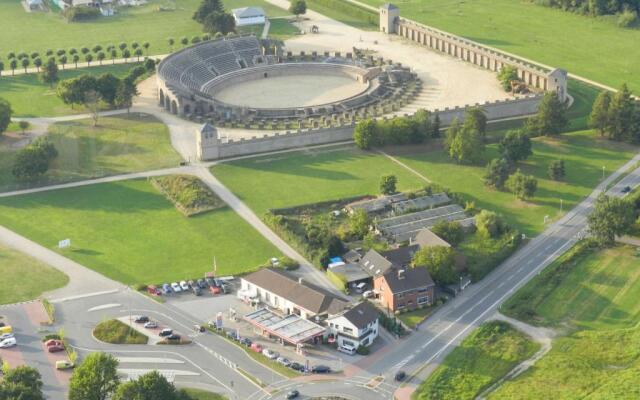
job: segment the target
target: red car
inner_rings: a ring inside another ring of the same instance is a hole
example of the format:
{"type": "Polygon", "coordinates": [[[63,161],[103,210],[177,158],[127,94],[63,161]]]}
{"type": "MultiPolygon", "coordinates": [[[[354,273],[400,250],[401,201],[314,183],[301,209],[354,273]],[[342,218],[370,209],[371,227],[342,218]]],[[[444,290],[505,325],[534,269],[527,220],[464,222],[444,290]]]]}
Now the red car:
{"type": "Polygon", "coordinates": [[[221,289],[219,287],[215,286],[210,286],[210,288],[209,288],[212,294],[217,295],[221,293],[221,289]]]}
{"type": "Polygon", "coordinates": [[[263,347],[260,344],[256,343],[252,343],[250,347],[251,349],[252,350],[258,353],[261,353],[263,351],[263,347]]]}
{"type": "Polygon", "coordinates": [[[50,339],[45,342],[45,346],[47,347],[56,346],[63,346],[64,348],[64,344],[61,340],[55,339],[50,339]]]}
{"type": "Polygon", "coordinates": [[[162,291],[154,285],[149,285],[147,288],[147,293],[151,295],[160,296],[162,293],[162,291]]]}
{"type": "Polygon", "coordinates": [[[48,352],[52,353],[57,352],[64,351],[65,349],[64,345],[61,342],[60,344],[56,344],[48,346],[47,348],[48,352]]]}

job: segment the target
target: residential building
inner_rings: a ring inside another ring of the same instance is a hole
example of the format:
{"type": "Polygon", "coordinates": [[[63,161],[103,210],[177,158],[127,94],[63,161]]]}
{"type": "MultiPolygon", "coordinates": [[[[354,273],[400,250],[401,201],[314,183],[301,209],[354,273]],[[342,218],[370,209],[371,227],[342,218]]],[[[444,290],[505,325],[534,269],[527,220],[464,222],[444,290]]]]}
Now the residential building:
{"type": "Polygon", "coordinates": [[[327,325],[328,333],[335,337],[338,346],[350,346],[357,349],[360,346],[370,346],[378,335],[379,328],[378,323],[378,310],[373,306],[367,302],[362,302],[354,307],[327,319],[327,325]]]}
{"type": "Polygon", "coordinates": [[[266,20],[266,15],[263,9],[259,7],[242,7],[244,8],[233,9],[232,12],[235,22],[236,26],[243,26],[252,25],[265,24],[266,20]]]}
{"type": "Polygon", "coordinates": [[[388,269],[384,274],[374,277],[373,284],[381,306],[393,312],[415,309],[420,306],[425,306],[433,304],[435,297],[435,284],[426,268],[416,268],[394,267],[388,269]]]}

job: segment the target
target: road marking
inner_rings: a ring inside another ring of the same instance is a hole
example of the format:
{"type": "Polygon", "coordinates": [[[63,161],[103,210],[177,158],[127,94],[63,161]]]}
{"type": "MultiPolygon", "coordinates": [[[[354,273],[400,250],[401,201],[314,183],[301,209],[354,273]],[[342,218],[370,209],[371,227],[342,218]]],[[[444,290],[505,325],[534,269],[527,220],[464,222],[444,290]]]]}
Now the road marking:
{"type": "Polygon", "coordinates": [[[185,362],[181,360],[167,358],[155,357],[117,357],[118,363],[146,363],[169,364],[184,364],[185,362]]]}
{"type": "Polygon", "coordinates": [[[91,297],[109,294],[117,293],[120,289],[112,289],[114,290],[95,292],[79,295],[62,298],[58,299],[54,299],[50,300],[50,303],[57,303],[75,300],[91,297]]]}
{"type": "Polygon", "coordinates": [[[165,370],[159,369],[124,369],[118,368],[117,370],[120,374],[127,375],[129,380],[133,380],[138,378],[139,376],[143,375],[152,371],[156,371],[166,378],[171,382],[173,381],[176,376],[200,376],[201,374],[196,372],[184,370],[175,370],[169,369],[165,370]]]}
{"type": "Polygon", "coordinates": [[[98,306],[93,307],[88,309],[87,311],[90,312],[108,309],[112,308],[119,307],[122,305],[117,303],[113,303],[111,304],[106,304],[98,306]]]}

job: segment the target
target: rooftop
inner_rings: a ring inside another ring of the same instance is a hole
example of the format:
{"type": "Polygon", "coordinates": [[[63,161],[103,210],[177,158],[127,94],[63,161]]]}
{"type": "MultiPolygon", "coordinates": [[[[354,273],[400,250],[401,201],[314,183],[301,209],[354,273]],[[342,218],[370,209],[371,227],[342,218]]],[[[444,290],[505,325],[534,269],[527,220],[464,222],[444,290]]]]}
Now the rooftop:
{"type": "Polygon", "coordinates": [[[433,286],[435,285],[429,273],[426,268],[422,268],[404,268],[398,269],[394,268],[387,271],[383,276],[392,293],[399,293],[417,289],[419,288],[433,286]]]}
{"type": "Polygon", "coordinates": [[[374,306],[365,301],[360,303],[354,307],[344,312],[341,316],[345,318],[349,321],[355,326],[359,329],[363,329],[370,323],[374,321],[378,318],[379,313],[374,306]]]}
{"type": "Polygon", "coordinates": [[[324,333],[325,328],[313,322],[300,317],[296,315],[291,315],[283,316],[265,308],[261,308],[246,315],[242,318],[258,327],[267,331],[274,335],[279,337],[286,341],[295,345],[306,342],[314,337],[324,333]]]}
{"type": "Polygon", "coordinates": [[[263,9],[259,7],[242,7],[244,8],[240,8],[234,9],[232,11],[233,15],[237,18],[248,18],[264,16],[266,15],[263,9]]]}

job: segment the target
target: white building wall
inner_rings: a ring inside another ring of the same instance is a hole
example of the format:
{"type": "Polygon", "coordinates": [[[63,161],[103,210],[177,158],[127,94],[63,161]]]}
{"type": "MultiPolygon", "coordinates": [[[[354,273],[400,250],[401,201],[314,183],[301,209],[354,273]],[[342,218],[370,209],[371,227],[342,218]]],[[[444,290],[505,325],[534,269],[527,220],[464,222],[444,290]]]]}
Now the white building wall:
{"type": "Polygon", "coordinates": [[[309,311],[290,301],[262,288],[257,287],[253,284],[241,278],[241,290],[244,291],[249,292],[254,296],[258,297],[262,303],[267,305],[272,308],[277,309],[286,314],[288,313],[295,314],[294,309],[300,310],[300,316],[306,319],[310,319],[316,315],[316,314],[309,311]]]}
{"type": "Polygon", "coordinates": [[[251,25],[264,24],[266,19],[265,16],[257,16],[259,17],[243,18],[235,18],[236,24],[236,26],[244,26],[251,25]]]}
{"type": "Polygon", "coordinates": [[[379,329],[378,319],[377,319],[362,330],[359,329],[343,316],[327,319],[328,328],[329,332],[337,336],[337,340],[338,346],[343,346],[346,340],[356,348],[361,345],[370,346],[378,335],[379,329]],[[370,329],[371,333],[359,340],[352,337],[358,337],[368,329],[370,329]],[[352,330],[349,332],[345,332],[345,327],[352,330]]]}

